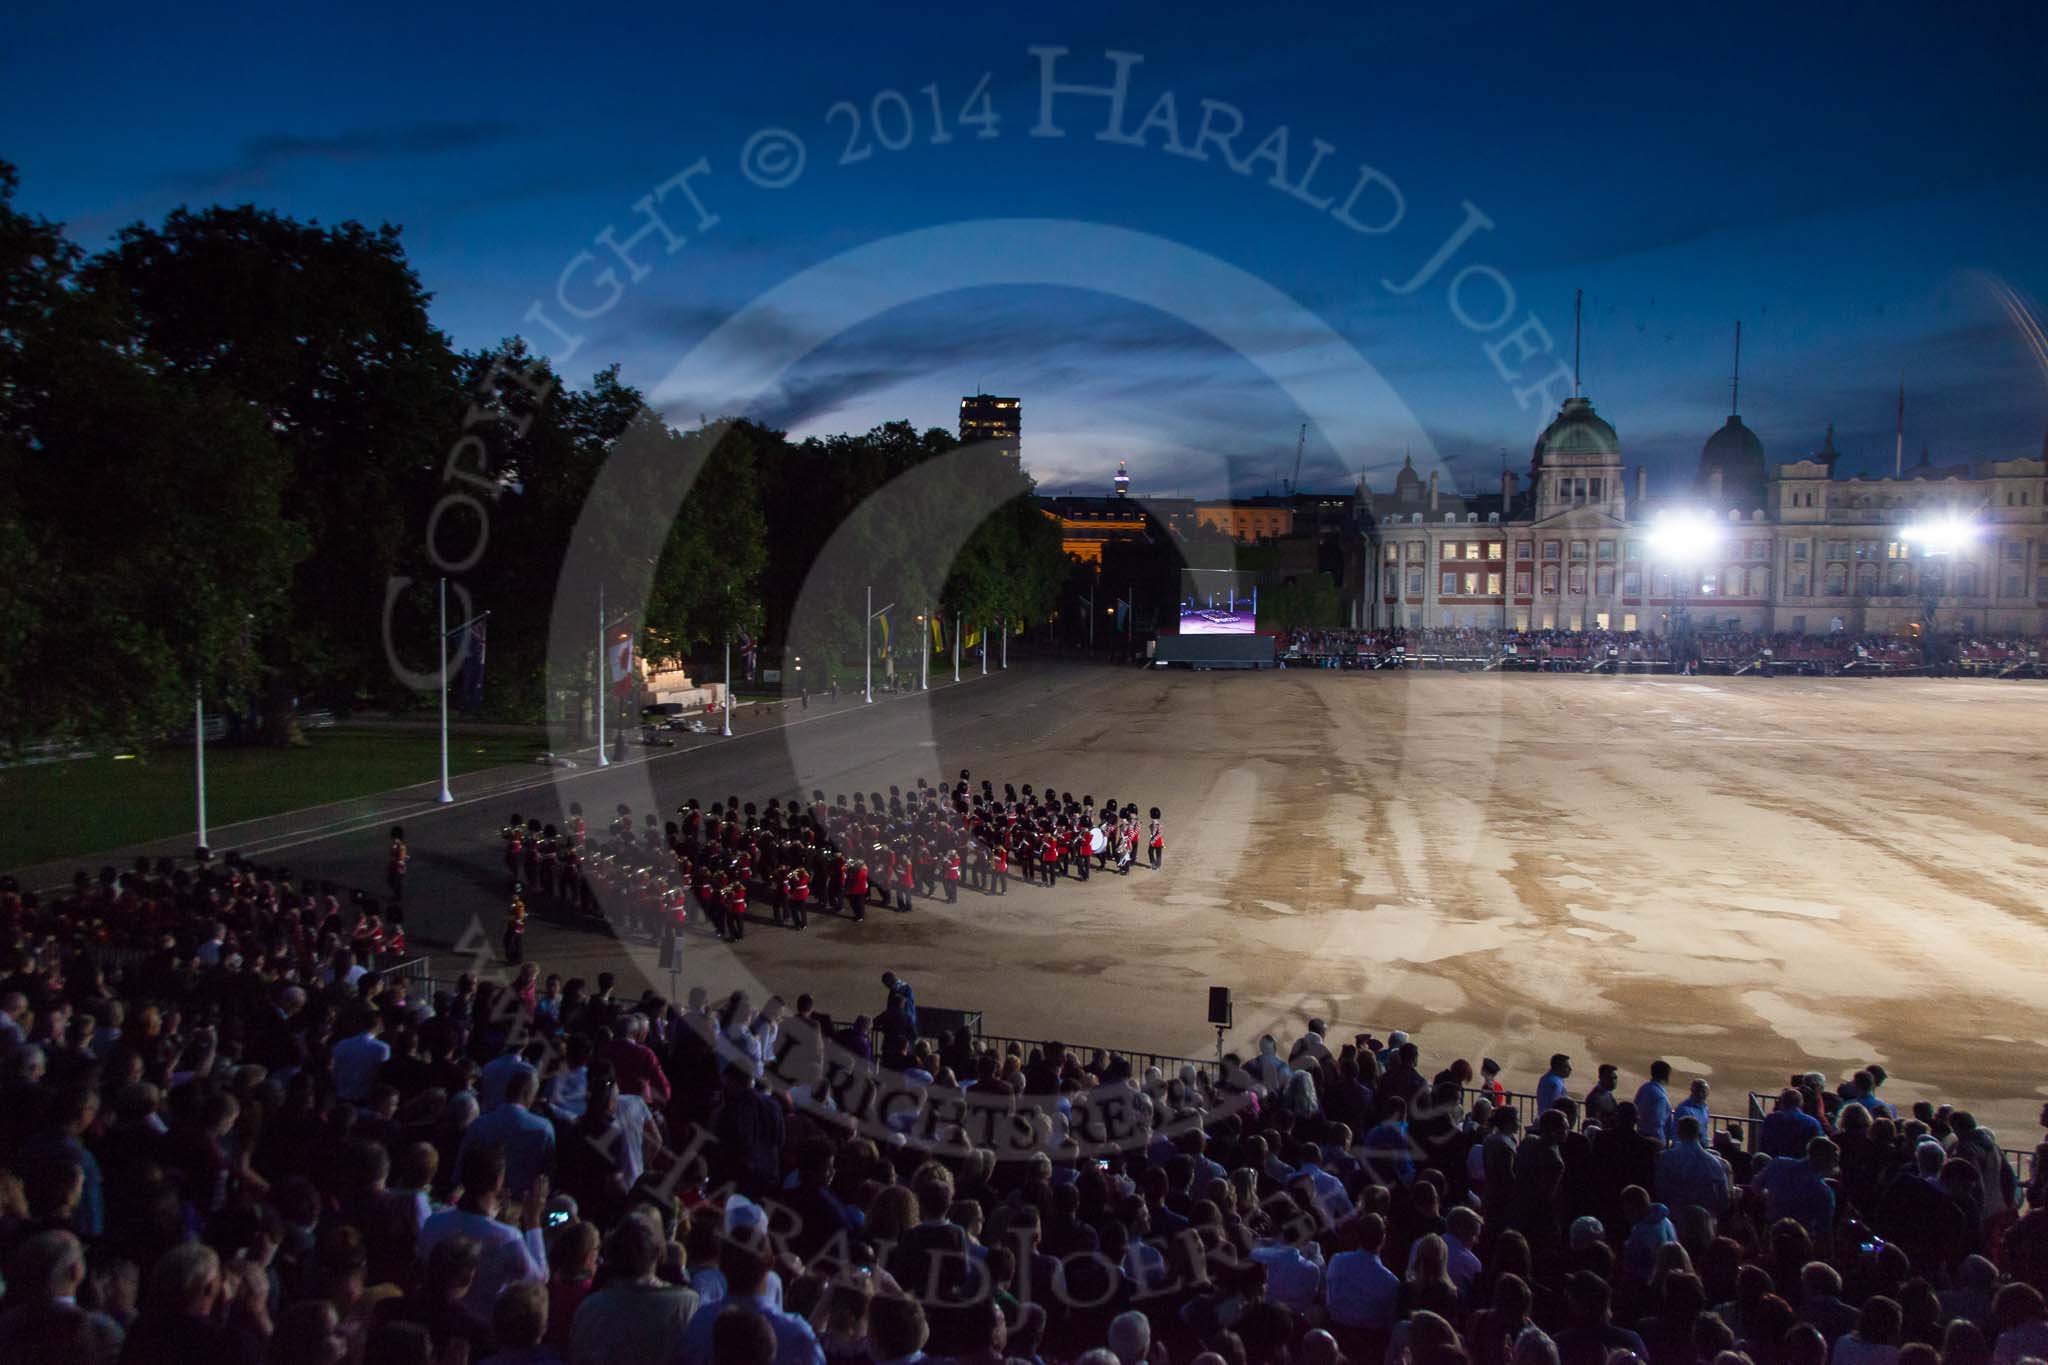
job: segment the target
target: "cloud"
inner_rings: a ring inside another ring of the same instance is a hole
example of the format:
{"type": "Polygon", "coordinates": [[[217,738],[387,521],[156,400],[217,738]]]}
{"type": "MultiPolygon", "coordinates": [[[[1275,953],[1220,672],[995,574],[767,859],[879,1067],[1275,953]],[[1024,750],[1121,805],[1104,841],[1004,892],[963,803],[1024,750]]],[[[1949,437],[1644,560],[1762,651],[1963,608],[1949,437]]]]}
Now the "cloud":
{"type": "Polygon", "coordinates": [[[461,122],[429,121],[322,136],[278,133],[247,138],[239,146],[237,159],[230,164],[179,178],[172,186],[180,192],[196,196],[221,194],[247,185],[266,183],[271,176],[301,164],[336,164],[437,156],[480,149],[508,141],[516,131],[513,125],[499,120],[461,122]]]}

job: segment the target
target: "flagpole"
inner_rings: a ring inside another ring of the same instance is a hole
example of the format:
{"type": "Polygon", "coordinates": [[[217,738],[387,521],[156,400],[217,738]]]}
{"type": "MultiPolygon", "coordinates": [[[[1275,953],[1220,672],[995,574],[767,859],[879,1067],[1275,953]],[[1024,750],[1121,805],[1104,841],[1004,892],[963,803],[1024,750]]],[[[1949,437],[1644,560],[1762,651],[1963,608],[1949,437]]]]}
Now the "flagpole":
{"type": "Polygon", "coordinates": [[[608,766],[610,761],[605,744],[604,712],[605,708],[604,698],[609,664],[606,648],[606,625],[604,609],[604,589],[601,583],[598,594],[598,645],[595,698],[597,766],[608,766]]]}
{"type": "Polygon", "coordinates": [[[724,701],[722,735],[727,738],[732,736],[731,652],[731,644],[729,634],[724,643],[724,701]]]}
{"type": "Polygon", "coordinates": [[[987,628],[985,622],[979,624],[980,636],[979,655],[980,675],[986,677],[988,670],[987,628]]]}
{"type": "Polygon", "coordinates": [[[439,623],[438,648],[440,667],[439,726],[440,732],[440,787],[436,803],[449,805],[454,800],[450,787],[448,696],[449,689],[446,608],[446,577],[439,579],[438,606],[439,623]]]}
{"type": "Polygon", "coordinates": [[[1001,662],[1000,666],[1003,670],[1007,670],[1007,642],[1008,638],[1007,619],[1003,620],[1003,634],[1001,650],[1001,662]]]}
{"type": "Polygon", "coordinates": [[[929,627],[933,615],[928,615],[921,623],[921,648],[920,691],[929,691],[929,659],[931,652],[929,627]]]}
{"type": "Polygon", "coordinates": [[[957,613],[955,619],[953,662],[953,681],[957,684],[960,680],[960,660],[962,620],[957,613]]]}
{"type": "Polygon", "coordinates": [[[873,703],[872,678],[872,625],[874,617],[872,607],[872,585],[866,588],[864,631],[864,700],[868,705],[873,703]]]}
{"type": "Polygon", "coordinates": [[[201,848],[206,847],[208,842],[206,808],[203,690],[199,684],[195,684],[195,753],[197,818],[196,845],[201,848]]]}

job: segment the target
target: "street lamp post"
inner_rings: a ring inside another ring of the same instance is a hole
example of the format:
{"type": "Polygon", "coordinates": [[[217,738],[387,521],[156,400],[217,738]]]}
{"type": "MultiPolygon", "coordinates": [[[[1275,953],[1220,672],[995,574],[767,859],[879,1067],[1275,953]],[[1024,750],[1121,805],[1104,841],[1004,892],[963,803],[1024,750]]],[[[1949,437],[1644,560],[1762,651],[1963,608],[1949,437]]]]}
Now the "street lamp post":
{"type": "Polygon", "coordinates": [[[1674,575],[1676,606],[1672,627],[1673,644],[1682,644],[1689,656],[1694,646],[1688,608],[1690,578],[1723,537],[1721,527],[1707,515],[1694,511],[1674,511],[1659,515],[1650,526],[1649,541],[1653,553],[1670,567],[1674,575]]]}
{"type": "MultiPolygon", "coordinates": [[[[1952,513],[1941,518],[1909,525],[1901,532],[1902,540],[1920,546],[1921,558],[1950,560],[1973,545],[1979,537],[1981,529],[1977,524],[1952,513]]],[[[1935,632],[1940,592],[1927,592],[1924,578],[1921,584],[1923,664],[1930,665],[1936,661],[1935,632]]]]}
{"type": "Polygon", "coordinates": [[[873,653],[872,644],[872,627],[875,620],[889,611],[893,606],[893,602],[886,605],[878,611],[872,608],[872,586],[868,585],[866,592],[867,615],[864,625],[864,701],[869,704],[873,703],[872,674],[873,653]]]}
{"type": "Polygon", "coordinates": [[[608,766],[610,761],[605,744],[605,699],[607,664],[607,623],[605,618],[604,589],[600,583],[597,606],[598,626],[595,709],[596,723],[596,759],[598,767],[608,766]]]}
{"type": "Polygon", "coordinates": [[[208,845],[206,802],[203,688],[195,683],[195,757],[197,814],[196,846],[202,848],[208,845]]]}

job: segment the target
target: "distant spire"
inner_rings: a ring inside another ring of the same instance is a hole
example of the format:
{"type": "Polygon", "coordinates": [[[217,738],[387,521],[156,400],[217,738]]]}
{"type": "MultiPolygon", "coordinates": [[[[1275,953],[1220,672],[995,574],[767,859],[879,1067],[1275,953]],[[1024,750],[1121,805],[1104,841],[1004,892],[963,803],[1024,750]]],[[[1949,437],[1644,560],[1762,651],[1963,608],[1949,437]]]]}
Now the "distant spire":
{"type": "Polygon", "coordinates": [[[1895,478],[1903,475],[1903,427],[1905,394],[1902,371],[1900,379],[1898,394],[1895,452],[1895,478]]]}
{"type": "Polygon", "coordinates": [[[1834,441],[1835,425],[1831,420],[1827,426],[1823,446],[1819,453],[1819,457],[1832,462],[1839,453],[1835,450],[1834,441]]]}
{"type": "Polygon", "coordinates": [[[1740,358],[1742,323],[1738,318],[1735,325],[1734,366],[1731,387],[1731,415],[1739,415],[1740,358]]]}
{"type": "Polygon", "coordinates": [[[1580,366],[1582,321],[1582,307],[1583,289],[1575,289],[1574,311],[1574,397],[1581,397],[1581,370],[1580,366]]]}

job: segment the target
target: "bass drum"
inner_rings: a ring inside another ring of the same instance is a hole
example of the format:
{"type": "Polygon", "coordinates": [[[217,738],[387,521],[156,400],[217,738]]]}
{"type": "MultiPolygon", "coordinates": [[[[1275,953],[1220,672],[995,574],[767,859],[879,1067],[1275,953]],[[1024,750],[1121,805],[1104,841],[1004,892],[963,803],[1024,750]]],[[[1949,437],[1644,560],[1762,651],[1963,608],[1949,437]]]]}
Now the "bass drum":
{"type": "Polygon", "coordinates": [[[1109,845],[1107,836],[1102,828],[1096,827],[1091,831],[1089,848],[1091,855],[1106,853],[1109,845]]]}

